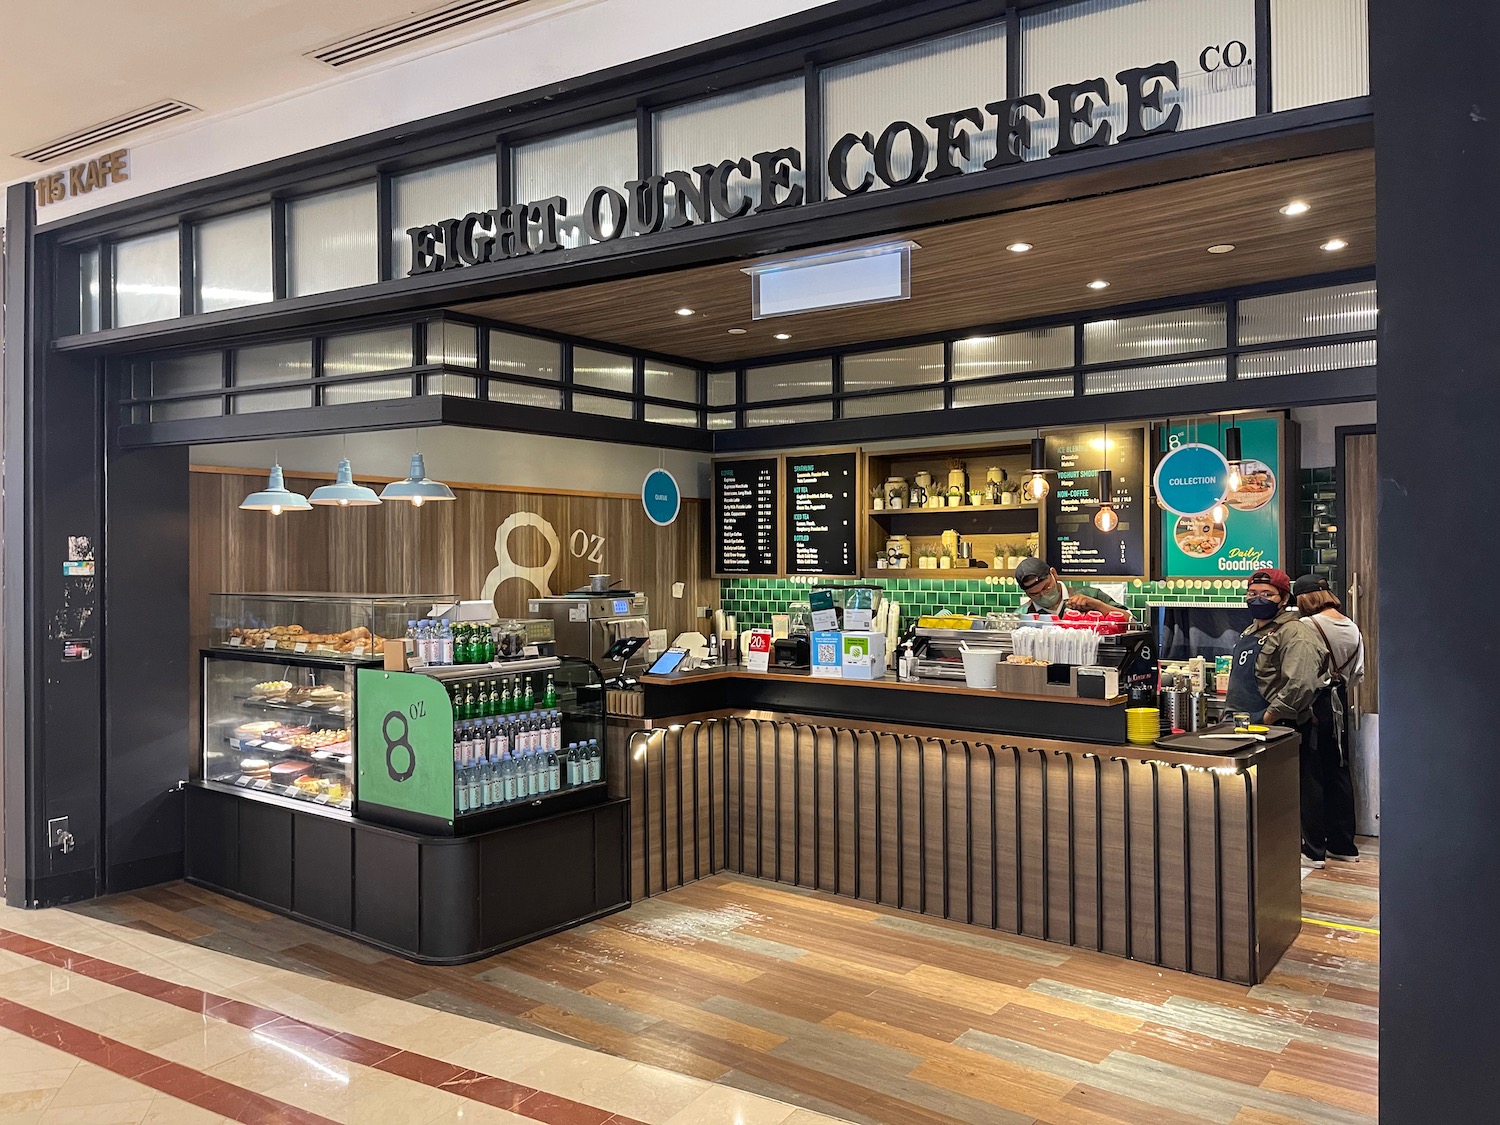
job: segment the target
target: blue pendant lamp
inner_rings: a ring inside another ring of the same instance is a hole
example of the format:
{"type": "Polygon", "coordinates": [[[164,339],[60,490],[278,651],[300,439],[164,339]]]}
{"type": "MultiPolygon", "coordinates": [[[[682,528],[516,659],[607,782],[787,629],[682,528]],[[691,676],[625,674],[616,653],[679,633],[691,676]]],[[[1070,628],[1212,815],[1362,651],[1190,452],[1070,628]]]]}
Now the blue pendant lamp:
{"type": "Polygon", "coordinates": [[[428,478],[422,453],[418,452],[412,455],[408,477],[404,480],[390,483],[381,491],[380,500],[406,500],[416,508],[429,501],[451,501],[456,499],[451,489],[445,484],[428,478]]]}
{"type": "Polygon", "coordinates": [[[274,515],[278,515],[285,511],[302,511],[311,510],[311,505],[306,497],[285,488],[282,467],[276,463],[270,471],[268,489],[248,495],[239,507],[243,510],[256,511],[267,511],[274,515]]]}
{"type": "Polygon", "coordinates": [[[352,479],[352,469],[350,461],[346,458],[340,461],[335,482],[315,489],[309,498],[312,505],[348,507],[378,505],[383,501],[371,488],[355,484],[352,479]]]}

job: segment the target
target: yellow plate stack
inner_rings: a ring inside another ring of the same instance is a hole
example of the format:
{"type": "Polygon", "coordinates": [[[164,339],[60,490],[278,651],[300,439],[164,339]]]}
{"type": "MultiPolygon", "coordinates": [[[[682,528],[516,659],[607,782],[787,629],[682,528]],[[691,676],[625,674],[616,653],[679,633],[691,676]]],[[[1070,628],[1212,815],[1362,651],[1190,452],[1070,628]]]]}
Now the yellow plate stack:
{"type": "Polygon", "coordinates": [[[1154,743],[1160,735],[1160,713],[1158,708],[1130,708],[1126,709],[1127,721],[1127,738],[1130,743],[1140,745],[1149,745],[1154,743]]]}

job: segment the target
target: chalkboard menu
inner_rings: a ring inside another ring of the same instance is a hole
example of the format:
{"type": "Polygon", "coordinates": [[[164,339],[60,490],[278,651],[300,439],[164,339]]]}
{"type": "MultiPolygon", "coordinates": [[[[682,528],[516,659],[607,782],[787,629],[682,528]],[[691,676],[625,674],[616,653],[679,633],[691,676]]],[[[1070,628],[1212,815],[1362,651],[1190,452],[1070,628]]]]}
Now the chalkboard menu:
{"type": "Polygon", "coordinates": [[[774,575],[778,573],[777,554],[778,458],[768,458],[713,461],[713,530],[714,572],[721,575],[774,575]]]}
{"type": "Polygon", "coordinates": [[[1047,501],[1047,541],[1044,559],[1063,576],[1092,577],[1144,577],[1147,573],[1146,548],[1148,529],[1145,427],[1111,427],[1107,430],[1057,431],[1046,435],[1047,466],[1056,472],[1047,501]],[[1119,518],[1118,526],[1110,532],[1101,531],[1094,522],[1099,506],[1099,470],[1106,468],[1112,471],[1113,506],[1119,518]]]}
{"type": "Polygon", "coordinates": [[[822,576],[857,576],[859,565],[857,549],[858,453],[789,454],[786,459],[788,506],[786,572],[791,575],[822,576]]]}

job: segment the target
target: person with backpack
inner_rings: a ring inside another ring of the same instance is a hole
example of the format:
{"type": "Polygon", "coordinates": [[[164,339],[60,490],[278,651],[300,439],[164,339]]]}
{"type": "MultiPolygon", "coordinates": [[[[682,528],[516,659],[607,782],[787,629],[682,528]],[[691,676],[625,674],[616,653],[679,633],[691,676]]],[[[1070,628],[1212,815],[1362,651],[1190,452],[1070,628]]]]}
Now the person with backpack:
{"type": "Polygon", "coordinates": [[[1358,862],[1359,854],[1355,841],[1356,817],[1350,757],[1350,695],[1364,678],[1364,645],[1358,626],[1341,612],[1342,604],[1322,575],[1310,574],[1299,577],[1292,590],[1303,624],[1323,649],[1321,684],[1313,700],[1312,718],[1304,727],[1301,766],[1302,853],[1316,867],[1323,867],[1325,858],[1343,862],[1358,862]]]}

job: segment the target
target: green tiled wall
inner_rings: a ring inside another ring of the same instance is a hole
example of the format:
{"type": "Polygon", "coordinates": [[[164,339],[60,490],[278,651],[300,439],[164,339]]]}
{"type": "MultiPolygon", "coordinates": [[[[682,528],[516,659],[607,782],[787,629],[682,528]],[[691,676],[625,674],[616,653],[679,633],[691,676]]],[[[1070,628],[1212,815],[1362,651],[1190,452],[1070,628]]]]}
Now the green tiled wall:
{"type": "Polygon", "coordinates": [[[1300,488],[1297,512],[1297,532],[1298,566],[1291,571],[1293,576],[1313,572],[1325,575],[1332,583],[1336,582],[1337,560],[1335,517],[1338,488],[1335,469],[1329,467],[1302,470],[1299,482],[1300,488]]]}
{"type": "MultiPolygon", "coordinates": [[[[991,577],[983,579],[872,579],[868,583],[885,588],[886,596],[900,602],[904,616],[948,610],[961,613],[1005,612],[1019,608],[1020,592],[1012,578],[991,577]]],[[[770,614],[785,611],[791,601],[806,601],[811,580],[745,578],[722,580],[720,598],[723,611],[734,614],[738,628],[770,627],[770,614]]],[[[1127,589],[1127,606],[1138,616],[1143,616],[1148,602],[1213,602],[1240,603],[1243,598],[1243,581],[1228,580],[1177,580],[1157,582],[1132,582],[1127,589]]]]}

